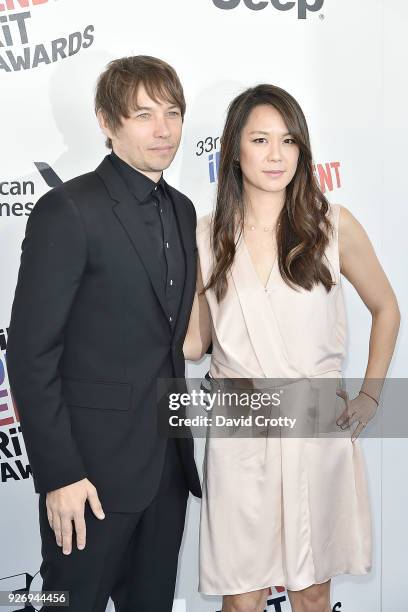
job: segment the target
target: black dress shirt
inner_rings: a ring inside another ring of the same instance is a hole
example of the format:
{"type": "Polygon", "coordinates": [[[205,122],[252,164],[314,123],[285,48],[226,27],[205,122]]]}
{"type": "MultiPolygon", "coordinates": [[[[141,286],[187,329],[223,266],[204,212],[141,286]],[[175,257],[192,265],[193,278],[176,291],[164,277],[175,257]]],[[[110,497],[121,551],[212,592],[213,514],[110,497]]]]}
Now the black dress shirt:
{"type": "Polygon", "coordinates": [[[136,204],[140,206],[144,221],[153,241],[156,246],[157,256],[161,264],[163,282],[167,301],[169,321],[173,330],[176,322],[183,291],[185,276],[185,258],[180,236],[178,224],[172,200],[166,187],[166,183],[162,175],[157,183],[125,162],[112,151],[110,155],[111,161],[122,177],[129,190],[135,198],[136,204]]]}

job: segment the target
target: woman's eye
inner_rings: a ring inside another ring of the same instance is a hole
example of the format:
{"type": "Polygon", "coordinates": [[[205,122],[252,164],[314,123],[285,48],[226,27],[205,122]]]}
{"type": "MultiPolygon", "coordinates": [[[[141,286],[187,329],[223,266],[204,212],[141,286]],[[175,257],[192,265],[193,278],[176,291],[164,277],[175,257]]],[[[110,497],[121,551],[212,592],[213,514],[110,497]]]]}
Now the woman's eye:
{"type": "Polygon", "coordinates": [[[180,113],[177,111],[171,111],[170,110],[169,115],[174,116],[180,116],[180,113]]]}
{"type": "MultiPolygon", "coordinates": [[[[267,139],[262,137],[261,137],[254,139],[253,142],[258,143],[263,143],[267,142],[267,139]]],[[[284,143],[296,144],[296,141],[292,138],[288,138],[284,140],[284,143]]]]}

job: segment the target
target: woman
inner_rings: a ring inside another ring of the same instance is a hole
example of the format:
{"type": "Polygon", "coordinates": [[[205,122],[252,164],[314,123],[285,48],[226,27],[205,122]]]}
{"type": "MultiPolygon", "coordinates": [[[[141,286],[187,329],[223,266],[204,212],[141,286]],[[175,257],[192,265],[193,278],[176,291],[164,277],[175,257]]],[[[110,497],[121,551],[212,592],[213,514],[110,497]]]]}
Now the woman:
{"type": "Polygon", "coordinates": [[[352,283],[372,315],[368,365],[359,395],[343,404],[338,422],[343,428],[358,424],[350,441],[350,435],[340,437],[254,440],[207,437],[200,528],[200,592],[223,595],[223,612],[263,612],[270,585],[286,585],[293,612],[330,612],[330,579],[339,573],[364,574],[371,570],[371,526],[364,460],[357,437],[376,411],[381,389],[393,353],[400,320],[397,300],[362,226],[343,205],[330,205],[314,179],[308,128],[300,105],[286,91],[271,85],[259,85],[240,94],[230,105],[221,142],[219,177],[215,214],[201,218],[196,229],[199,258],[196,295],[184,347],[185,358],[198,360],[213,342],[210,375],[215,380],[277,378],[304,380],[341,379],[342,361],[345,355],[346,324],[341,281],[341,273],[352,283]]]}

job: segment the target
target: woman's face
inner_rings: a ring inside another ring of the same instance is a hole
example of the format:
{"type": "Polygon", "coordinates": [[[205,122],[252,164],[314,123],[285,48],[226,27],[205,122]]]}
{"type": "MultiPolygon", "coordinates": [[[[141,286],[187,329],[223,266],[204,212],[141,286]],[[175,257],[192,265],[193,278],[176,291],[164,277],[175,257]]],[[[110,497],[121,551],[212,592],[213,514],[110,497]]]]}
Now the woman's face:
{"type": "Polygon", "coordinates": [[[253,108],[241,133],[240,146],[240,164],[242,172],[244,189],[256,189],[266,192],[283,192],[292,179],[296,171],[299,154],[299,148],[292,138],[280,113],[272,105],[260,105],[253,108]]]}

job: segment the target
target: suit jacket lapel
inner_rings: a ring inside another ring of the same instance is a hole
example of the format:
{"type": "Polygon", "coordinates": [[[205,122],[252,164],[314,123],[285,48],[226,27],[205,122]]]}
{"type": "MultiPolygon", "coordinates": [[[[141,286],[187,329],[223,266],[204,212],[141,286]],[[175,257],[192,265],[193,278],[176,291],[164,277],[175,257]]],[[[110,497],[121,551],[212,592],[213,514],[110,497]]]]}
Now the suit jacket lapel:
{"type": "Polygon", "coordinates": [[[150,279],[152,286],[161,305],[167,321],[168,319],[167,306],[166,302],[165,291],[161,277],[160,264],[151,242],[148,237],[140,211],[133,198],[122,179],[113,166],[108,157],[105,158],[96,170],[96,171],[104,183],[111,197],[114,201],[113,208],[114,212],[132,243],[142,262],[150,279]]]}

